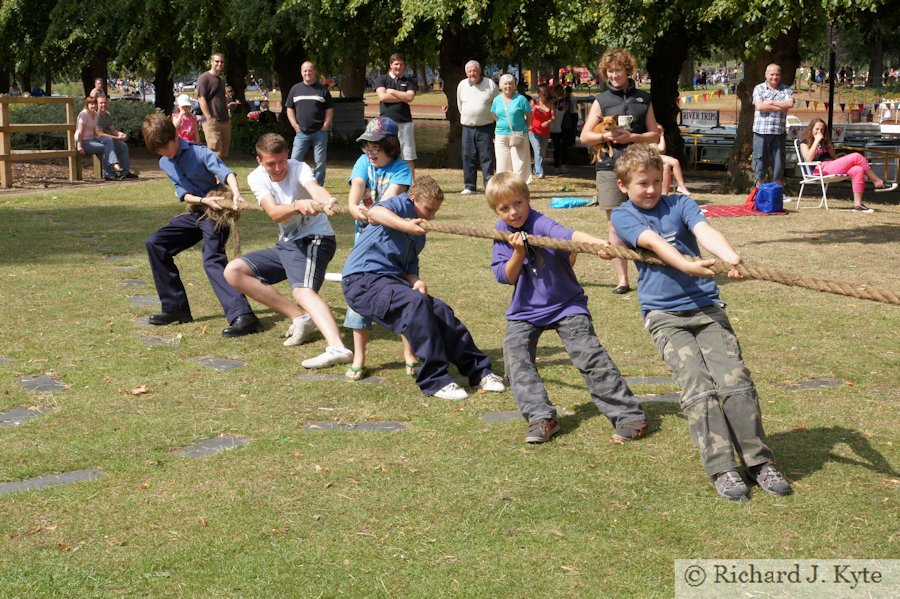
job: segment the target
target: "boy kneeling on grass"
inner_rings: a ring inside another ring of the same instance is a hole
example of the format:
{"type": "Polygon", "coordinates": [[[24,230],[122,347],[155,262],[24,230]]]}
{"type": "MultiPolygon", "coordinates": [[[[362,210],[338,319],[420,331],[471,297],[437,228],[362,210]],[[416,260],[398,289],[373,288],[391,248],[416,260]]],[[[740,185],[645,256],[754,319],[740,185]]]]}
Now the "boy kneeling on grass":
{"type": "Polygon", "coordinates": [[[342,287],[348,305],[358,313],[399,334],[405,335],[421,362],[415,381],[424,395],[456,400],[467,398],[467,393],[452,380],[448,371],[448,362],[455,364],[471,385],[485,391],[501,392],[506,390],[501,378],[492,372],[490,359],[477,348],[467,328],[459,321],[446,303],[429,295],[425,282],[419,278],[419,254],[425,246],[425,230],[419,224],[434,217],[443,200],[443,191],[431,177],[422,176],[407,191],[374,204],[368,212],[369,225],[363,230],[348,257],[342,272],[342,287]]]}
{"type": "Polygon", "coordinates": [[[564,227],[548,217],[530,208],[529,188],[511,173],[500,173],[491,178],[486,188],[487,202],[500,218],[495,228],[509,234],[507,242],[494,241],[492,267],[498,282],[515,286],[507,314],[507,328],[504,344],[504,359],[507,377],[519,410],[528,423],[525,436],[526,443],[544,443],[559,431],[556,409],[550,401],[535,364],[535,353],[539,338],[546,329],[555,329],[574,365],[580,370],[594,402],[615,428],[613,439],[620,442],[638,439],[646,434],[648,426],[646,415],[595,333],[585,294],[573,271],[574,254],[561,250],[533,247],[527,241],[529,235],[607,245],[606,241],[564,227]]]}
{"type": "Polygon", "coordinates": [[[781,496],[790,494],[793,490],[775,465],[773,452],[766,444],[757,394],[749,372],[742,360],[740,347],[726,314],[710,267],[715,260],[688,261],[683,255],[700,256],[698,242],[711,253],[734,267],[728,274],[733,280],[742,278],[736,268],[742,260],[723,235],[710,226],[694,201],[683,195],[661,196],[663,165],[657,149],[635,143],[623,153],[615,167],[618,186],[630,199],[612,212],[612,224],[620,237],[629,247],[652,250],[666,265],[635,263],[639,272],[638,293],[645,326],[681,389],[681,407],[687,419],[692,438],[699,449],[703,466],[720,496],[737,501],[749,500],[750,492],[738,470],[735,451],[751,476],[765,492],[781,496]]]}

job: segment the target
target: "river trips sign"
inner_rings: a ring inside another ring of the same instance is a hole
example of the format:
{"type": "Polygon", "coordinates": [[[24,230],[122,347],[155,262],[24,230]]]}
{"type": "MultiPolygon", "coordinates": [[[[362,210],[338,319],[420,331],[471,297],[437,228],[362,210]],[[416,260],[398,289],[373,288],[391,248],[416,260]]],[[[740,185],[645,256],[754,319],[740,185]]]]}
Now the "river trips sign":
{"type": "Polygon", "coordinates": [[[692,127],[711,128],[719,126],[719,110],[704,110],[682,109],[680,113],[681,119],[681,125],[687,127],[692,127]]]}

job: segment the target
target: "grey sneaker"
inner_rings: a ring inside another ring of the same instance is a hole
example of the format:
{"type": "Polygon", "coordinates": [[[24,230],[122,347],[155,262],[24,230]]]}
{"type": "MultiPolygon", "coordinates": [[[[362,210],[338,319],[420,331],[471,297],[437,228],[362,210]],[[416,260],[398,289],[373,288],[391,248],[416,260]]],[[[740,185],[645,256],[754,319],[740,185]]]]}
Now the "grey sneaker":
{"type": "Polygon", "coordinates": [[[479,390],[487,392],[501,392],[505,391],[505,385],[501,377],[494,373],[490,373],[481,379],[479,386],[479,390]]]}
{"type": "Polygon", "coordinates": [[[761,488],[768,493],[778,496],[786,496],[792,494],[792,488],[788,482],[772,462],[771,462],[749,469],[751,474],[761,488]]]}
{"type": "Polygon", "coordinates": [[[735,501],[746,501],[750,499],[749,490],[737,470],[729,470],[716,476],[714,483],[715,488],[718,495],[727,499],[735,501]]]}
{"type": "Polygon", "coordinates": [[[310,317],[299,324],[292,323],[285,334],[286,339],[283,344],[285,347],[297,346],[303,343],[309,334],[316,330],[316,326],[310,317]]]}
{"type": "Polygon", "coordinates": [[[639,439],[646,435],[649,425],[649,421],[645,419],[643,420],[635,420],[619,423],[613,436],[613,440],[620,442],[631,441],[639,439]]]}
{"type": "Polygon", "coordinates": [[[525,442],[533,444],[543,443],[549,441],[552,436],[559,432],[560,428],[558,421],[552,418],[541,419],[531,423],[528,425],[525,436],[525,442]]]}
{"type": "Polygon", "coordinates": [[[435,397],[450,400],[461,400],[465,399],[469,396],[466,391],[456,383],[450,383],[435,393],[435,397]]]}

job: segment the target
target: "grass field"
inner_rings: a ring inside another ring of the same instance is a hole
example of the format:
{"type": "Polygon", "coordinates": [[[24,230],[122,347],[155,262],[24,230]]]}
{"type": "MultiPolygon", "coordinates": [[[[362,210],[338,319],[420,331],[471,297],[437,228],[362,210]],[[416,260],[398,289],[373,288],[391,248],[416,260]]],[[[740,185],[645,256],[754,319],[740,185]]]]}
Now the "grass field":
{"type": "MultiPolygon", "coordinates": [[[[758,387],[769,441],[797,493],[777,499],[755,489],[749,504],[719,500],[705,477],[676,403],[647,403],[653,430],[646,439],[623,446],[610,443],[611,425],[600,416],[556,337],[548,332],[539,345],[539,365],[552,399],[561,409],[563,434],[543,446],[525,446],[523,420],[487,424],[484,413],[515,410],[511,393],[472,396],[463,403],[424,398],[403,371],[401,343],[387,331],[374,331],[368,363],[381,385],[300,379],[300,360],[321,352],[321,337],[295,349],[281,347],[285,318],[257,305],[265,333],[226,341],[218,333],[226,323],[201,268],[198,248],[178,256],[196,322],[160,330],[136,326],[136,320],[156,310],[130,306],[129,295],[155,295],[142,240],[180,210],[166,181],[153,181],[0,197],[0,356],[15,360],[0,366],[0,412],[27,405],[56,409],[19,427],[0,428],[0,481],[15,481],[64,471],[99,468],[106,476],[92,481],[0,496],[0,597],[142,596],[147,597],[671,597],[674,562],[683,558],[897,558],[900,449],[897,427],[900,307],[764,283],[720,281],[727,307],[758,387]],[[242,435],[252,440],[246,446],[194,461],[172,452],[218,435],[242,435]],[[310,421],[400,421],[409,429],[392,433],[303,430],[310,421]],[[53,395],[25,392],[16,378],[50,372],[70,387],[53,395]],[[218,373],[191,360],[202,355],[242,360],[246,367],[218,373]],[[790,391],[783,383],[828,377],[845,381],[844,386],[790,391]],[[177,347],[147,347],[142,335],[180,335],[177,347]],[[123,279],[144,279],[147,287],[124,288],[123,279]]],[[[899,290],[900,206],[868,200],[878,211],[868,216],[849,213],[849,201],[834,201],[839,210],[807,210],[784,217],[714,219],[749,264],[899,290]]],[[[493,282],[486,241],[433,233],[422,257],[422,273],[431,293],[448,301],[502,373],[502,338],[510,290],[493,282]]],[[[626,376],[666,376],[667,372],[640,323],[636,294],[614,296],[611,264],[583,255],[576,264],[601,338],[626,376]]],[[[559,186],[591,196],[592,180],[549,178],[537,183],[533,206],[572,227],[605,236],[605,220],[596,209],[549,210],[548,199],[559,186]]],[[[494,219],[481,196],[459,197],[459,172],[419,169],[438,178],[449,194],[437,220],[491,228],[494,219]]],[[[277,229],[259,213],[240,219],[244,252],[272,245],[277,229]]],[[[352,244],[352,223],[337,216],[338,253],[331,270],[338,270],[352,244]]],[[[343,199],[349,164],[329,168],[328,186],[343,199]]],[[[338,285],[326,282],[322,294],[340,319],[345,309],[338,285]]],[[[676,391],[674,385],[634,385],[638,396],[676,391]]],[[[698,195],[700,202],[738,203],[737,196],[698,195]]],[[[242,182],[251,164],[235,163],[242,182]]]]}

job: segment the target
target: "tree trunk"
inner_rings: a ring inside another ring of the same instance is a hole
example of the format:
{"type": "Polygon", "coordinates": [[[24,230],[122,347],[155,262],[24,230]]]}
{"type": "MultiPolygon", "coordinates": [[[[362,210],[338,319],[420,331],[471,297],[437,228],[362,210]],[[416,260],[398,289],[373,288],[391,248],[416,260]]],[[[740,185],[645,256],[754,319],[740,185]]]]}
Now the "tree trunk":
{"type": "Polygon", "coordinates": [[[448,106],[446,117],[450,124],[446,149],[442,166],[448,168],[462,168],[461,145],[461,137],[462,129],[457,105],[456,92],[458,83],[466,78],[465,65],[469,60],[476,60],[483,66],[485,57],[484,44],[482,34],[488,33],[477,27],[459,28],[444,31],[439,50],[439,65],[448,106]]]}
{"type": "Polygon", "coordinates": [[[10,71],[6,69],[10,68],[6,65],[4,68],[0,68],[0,94],[8,94],[10,86],[10,71]]]}
{"type": "Polygon", "coordinates": [[[418,87],[418,92],[425,92],[430,91],[428,84],[424,65],[420,63],[414,66],[417,79],[418,87]]]}
{"type": "Polygon", "coordinates": [[[679,85],[684,88],[693,89],[694,65],[694,60],[689,56],[685,61],[680,72],[679,81],[679,85]]]}
{"type": "Polygon", "coordinates": [[[246,48],[236,43],[230,41],[225,44],[225,71],[226,83],[233,88],[234,98],[243,104],[245,111],[250,109],[247,108],[245,91],[246,89],[246,80],[248,72],[246,48]]]}
{"type": "Polygon", "coordinates": [[[868,50],[869,60],[869,71],[866,85],[869,87],[878,87],[882,86],[882,75],[884,68],[884,54],[883,39],[879,30],[870,41],[868,50]]]}
{"type": "Polygon", "coordinates": [[[44,91],[46,96],[52,95],[52,75],[51,70],[49,64],[45,68],[45,87],[44,91]]]}
{"type": "Polygon", "coordinates": [[[85,97],[90,93],[94,86],[94,80],[102,77],[103,83],[104,94],[108,96],[106,88],[106,82],[108,77],[107,64],[107,58],[105,53],[98,52],[91,59],[88,64],[83,66],[80,74],[83,85],[85,97]]]}
{"type": "Polygon", "coordinates": [[[279,119],[284,124],[288,124],[287,114],[283,107],[291,88],[302,79],[300,72],[300,67],[307,59],[305,47],[296,35],[283,35],[277,38],[277,45],[275,49],[273,66],[277,76],[281,92],[282,102],[282,108],[279,119]]]}
{"type": "Polygon", "coordinates": [[[368,43],[365,36],[356,35],[347,40],[349,46],[346,51],[341,71],[341,93],[342,97],[363,99],[367,83],[366,76],[366,66],[369,54],[368,43]]]}
{"type": "Polygon", "coordinates": [[[156,60],[155,70],[153,82],[155,93],[155,106],[163,111],[166,115],[170,115],[174,108],[174,89],[173,62],[171,58],[158,54],[156,60]]]}
{"type": "Polygon", "coordinates": [[[737,131],[727,166],[729,176],[728,185],[733,191],[744,193],[755,183],[752,172],[750,159],[752,151],[754,108],[752,97],[753,87],[764,80],[767,66],[774,63],[780,66],[782,71],[781,83],[788,86],[793,84],[796,71],[800,63],[799,42],[800,31],[798,26],[795,26],[772,41],[772,50],[748,57],[742,56],[744,79],[738,84],[736,93],[740,101],[740,108],[737,131]]]}
{"type": "Polygon", "coordinates": [[[677,124],[677,117],[680,111],[677,101],[679,94],[678,79],[683,65],[687,59],[690,40],[684,26],[674,22],[665,32],[662,37],[657,38],[647,63],[648,73],[651,79],[652,105],[657,122],[664,128],[668,153],[684,163],[684,143],[677,124]]]}

